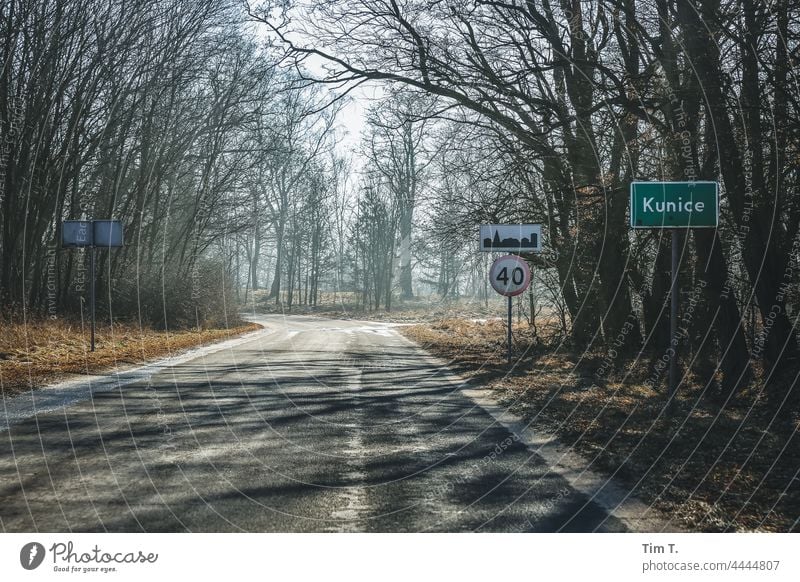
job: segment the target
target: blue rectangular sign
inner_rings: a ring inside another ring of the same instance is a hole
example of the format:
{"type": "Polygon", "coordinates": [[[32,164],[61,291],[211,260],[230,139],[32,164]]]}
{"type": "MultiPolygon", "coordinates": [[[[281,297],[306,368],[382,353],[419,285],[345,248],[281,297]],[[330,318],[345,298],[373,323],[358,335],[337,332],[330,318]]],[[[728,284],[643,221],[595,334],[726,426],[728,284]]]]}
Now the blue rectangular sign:
{"type": "Polygon", "coordinates": [[[62,222],[62,230],[61,235],[62,243],[62,247],[67,248],[74,248],[89,247],[93,246],[93,230],[92,221],[86,220],[68,220],[62,222]]]}

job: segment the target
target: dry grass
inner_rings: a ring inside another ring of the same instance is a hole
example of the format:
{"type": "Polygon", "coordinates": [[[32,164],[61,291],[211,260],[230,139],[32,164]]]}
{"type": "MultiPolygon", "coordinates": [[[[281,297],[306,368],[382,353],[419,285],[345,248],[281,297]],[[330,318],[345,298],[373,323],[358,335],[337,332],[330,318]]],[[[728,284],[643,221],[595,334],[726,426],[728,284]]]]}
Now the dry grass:
{"type": "Polygon", "coordinates": [[[96,331],[96,352],[90,352],[90,336],[88,327],[82,329],[81,324],[62,320],[36,320],[25,323],[3,323],[0,338],[0,386],[6,396],[41,386],[75,374],[93,374],[124,366],[142,364],[155,358],[170,356],[189,348],[259,329],[258,324],[244,324],[228,329],[180,330],[159,331],[132,324],[120,323],[98,327],[96,331]]]}
{"type": "MultiPolygon", "coordinates": [[[[600,382],[594,374],[600,355],[578,356],[566,353],[533,352],[522,358],[510,375],[505,360],[504,328],[501,322],[476,323],[460,320],[449,320],[430,325],[409,326],[401,331],[435,354],[445,358],[459,371],[495,391],[497,398],[527,420],[555,434],[590,461],[591,466],[632,485],[637,496],[673,517],[680,526],[699,531],[799,531],[800,512],[800,455],[796,428],[776,425],[770,408],[751,393],[723,408],[702,398],[699,388],[683,388],[672,415],[664,415],[664,397],[645,383],[648,362],[611,373],[600,382]]],[[[524,341],[524,329],[514,331],[524,341]]]]}

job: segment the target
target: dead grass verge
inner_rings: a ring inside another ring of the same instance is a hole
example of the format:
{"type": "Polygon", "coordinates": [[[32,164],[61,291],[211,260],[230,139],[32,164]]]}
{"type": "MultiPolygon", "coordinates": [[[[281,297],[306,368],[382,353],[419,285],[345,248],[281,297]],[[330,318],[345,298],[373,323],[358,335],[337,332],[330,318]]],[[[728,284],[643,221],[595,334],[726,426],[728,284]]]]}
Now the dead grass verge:
{"type": "Polygon", "coordinates": [[[24,323],[3,323],[0,338],[0,386],[5,396],[45,385],[75,374],[95,374],[114,369],[119,366],[140,365],[154,359],[171,356],[190,348],[260,329],[259,325],[252,323],[243,324],[227,329],[156,330],[129,323],[116,323],[112,326],[98,326],[96,333],[96,352],[90,352],[90,331],[79,323],[62,320],[35,320],[24,323]]]}

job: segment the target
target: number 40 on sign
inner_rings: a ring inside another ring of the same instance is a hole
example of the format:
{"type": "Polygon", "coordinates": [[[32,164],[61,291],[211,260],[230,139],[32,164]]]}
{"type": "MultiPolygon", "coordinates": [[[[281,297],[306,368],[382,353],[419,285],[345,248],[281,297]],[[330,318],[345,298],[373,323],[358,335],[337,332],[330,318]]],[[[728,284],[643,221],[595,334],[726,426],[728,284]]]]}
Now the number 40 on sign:
{"type": "Polygon", "coordinates": [[[526,290],[530,283],[531,279],[531,272],[526,260],[514,255],[505,255],[495,260],[492,265],[490,271],[490,282],[495,291],[504,296],[512,297],[520,294],[526,290]]]}
{"type": "Polygon", "coordinates": [[[492,287],[500,294],[508,297],[507,349],[507,357],[510,365],[512,359],[512,339],[511,335],[512,315],[512,297],[523,293],[529,286],[531,279],[531,272],[526,260],[514,255],[504,255],[495,260],[490,269],[489,276],[492,287]]]}

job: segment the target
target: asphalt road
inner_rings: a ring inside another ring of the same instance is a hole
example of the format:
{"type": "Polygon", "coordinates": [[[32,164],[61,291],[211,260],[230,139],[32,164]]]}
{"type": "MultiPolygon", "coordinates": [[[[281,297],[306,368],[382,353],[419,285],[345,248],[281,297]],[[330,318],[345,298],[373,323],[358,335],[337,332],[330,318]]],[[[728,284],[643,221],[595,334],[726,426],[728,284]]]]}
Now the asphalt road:
{"type": "Polygon", "coordinates": [[[572,487],[537,455],[445,378],[424,352],[385,324],[299,317],[262,316],[270,331],[245,343],[166,368],[149,377],[19,421],[0,434],[0,531],[441,531],[623,531],[625,525],[572,487]]]}

